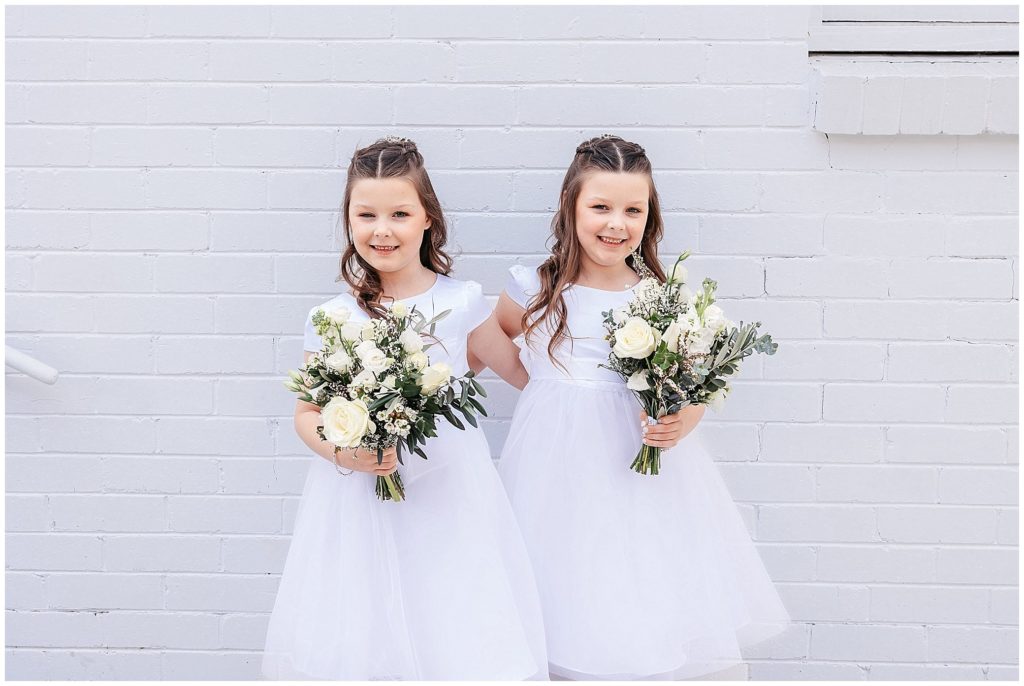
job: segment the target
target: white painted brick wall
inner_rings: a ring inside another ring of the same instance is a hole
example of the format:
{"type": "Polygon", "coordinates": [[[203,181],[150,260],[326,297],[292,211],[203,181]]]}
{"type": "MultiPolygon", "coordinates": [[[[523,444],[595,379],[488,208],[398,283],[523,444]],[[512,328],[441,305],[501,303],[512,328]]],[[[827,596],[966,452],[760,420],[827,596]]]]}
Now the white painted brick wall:
{"type": "MultiPolygon", "coordinates": [[[[301,360],[301,323],[309,307],[338,292],[336,218],[346,163],[355,146],[394,132],[419,142],[453,226],[457,276],[479,280],[496,297],[509,264],[540,262],[559,180],[579,139],[610,130],[643,143],[654,162],[668,226],[663,255],[691,247],[694,280],[711,274],[732,317],[761,320],[782,345],[776,357],[750,360],[727,410],[704,421],[710,448],[795,621],[791,631],[748,652],[750,679],[1015,679],[1017,675],[1018,416],[1017,60],[974,61],[812,61],[806,52],[810,7],[156,7],[7,7],[7,342],[61,370],[52,387],[7,373],[7,677],[18,679],[236,679],[258,677],[260,651],[310,455],[291,429],[292,401],[279,380],[301,360]]],[[[487,376],[495,418],[484,423],[496,457],[517,393],[487,376]]]]}

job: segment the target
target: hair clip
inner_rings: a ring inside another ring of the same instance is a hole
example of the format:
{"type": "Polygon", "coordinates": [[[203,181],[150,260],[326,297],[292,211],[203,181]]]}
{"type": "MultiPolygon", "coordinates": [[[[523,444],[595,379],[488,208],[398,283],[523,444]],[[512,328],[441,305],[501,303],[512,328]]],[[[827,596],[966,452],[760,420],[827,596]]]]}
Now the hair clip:
{"type": "Polygon", "coordinates": [[[387,144],[404,143],[412,143],[413,141],[407,138],[389,135],[382,138],[378,139],[378,142],[389,143],[387,144]]]}

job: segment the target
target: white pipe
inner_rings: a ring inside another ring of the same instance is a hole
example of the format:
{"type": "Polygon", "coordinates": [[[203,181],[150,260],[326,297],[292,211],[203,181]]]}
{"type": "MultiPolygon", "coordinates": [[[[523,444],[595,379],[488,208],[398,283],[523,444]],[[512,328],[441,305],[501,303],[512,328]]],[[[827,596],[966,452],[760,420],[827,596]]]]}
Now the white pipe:
{"type": "Polygon", "coordinates": [[[41,362],[30,356],[7,345],[5,353],[5,363],[6,365],[24,373],[33,378],[51,385],[57,381],[58,375],[58,371],[54,368],[41,362]]]}

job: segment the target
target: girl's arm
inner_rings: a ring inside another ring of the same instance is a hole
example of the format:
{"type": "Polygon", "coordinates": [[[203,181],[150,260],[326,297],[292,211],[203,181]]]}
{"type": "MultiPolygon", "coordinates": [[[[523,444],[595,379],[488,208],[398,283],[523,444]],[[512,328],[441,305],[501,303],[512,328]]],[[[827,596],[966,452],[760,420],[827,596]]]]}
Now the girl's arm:
{"type": "Polygon", "coordinates": [[[522,390],[529,380],[529,376],[519,357],[520,348],[511,341],[522,333],[521,318],[525,311],[502,292],[494,311],[490,317],[470,334],[468,360],[474,372],[487,367],[491,368],[499,377],[517,389],[522,390]],[[479,368],[474,363],[479,364],[479,368]]]}

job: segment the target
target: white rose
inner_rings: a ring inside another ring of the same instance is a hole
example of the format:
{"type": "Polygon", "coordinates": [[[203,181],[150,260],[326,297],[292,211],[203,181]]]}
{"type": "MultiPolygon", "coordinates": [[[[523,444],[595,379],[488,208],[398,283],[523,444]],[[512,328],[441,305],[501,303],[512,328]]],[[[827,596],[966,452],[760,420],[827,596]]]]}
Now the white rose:
{"type": "Polygon", "coordinates": [[[360,339],[361,325],[358,323],[353,321],[349,321],[341,325],[340,330],[340,334],[343,340],[351,342],[360,339]]]}
{"type": "Polygon", "coordinates": [[[688,272],[682,262],[677,262],[672,269],[668,277],[668,283],[683,283],[687,280],[688,272]]]}
{"type": "Polygon", "coordinates": [[[648,277],[641,280],[636,287],[636,294],[638,298],[642,300],[650,297],[656,289],[660,288],[661,284],[655,279],[651,277],[648,277]]]}
{"type": "Polygon", "coordinates": [[[716,305],[712,304],[705,309],[704,316],[704,321],[705,325],[716,333],[722,329],[728,321],[725,316],[723,311],[716,305]]]}
{"type": "Polygon", "coordinates": [[[689,334],[687,342],[687,349],[691,354],[700,355],[707,354],[710,350],[715,337],[715,332],[711,329],[707,327],[692,330],[689,334]]]}
{"type": "Polygon", "coordinates": [[[381,383],[385,387],[394,390],[396,387],[397,380],[395,375],[387,375],[381,383]]]}
{"type": "Polygon", "coordinates": [[[419,334],[411,329],[406,329],[399,335],[399,341],[402,345],[406,353],[414,353],[423,349],[423,342],[419,334]]]}
{"type": "Polygon", "coordinates": [[[426,353],[419,351],[411,354],[407,359],[407,363],[413,368],[417,370],[422,370],[428,365],[429,361],[426,353]]]}
{"type": "Polygon", "coordinates": [[[614,354],[621,358],[643,359],[649,356],[656,348],[658,341],[658,333],[643,319],[639,317],[629,317],[621,328],[614,332],[615,342],[613,349],[614,354]]]}
{"type": "Polygon", "coordinates": [[[351,367],[353,359],[342,349],[339,349],[324,360],[327,366],[339,372],[345,372],[351,367]]]}
{"type": "Polygon", "coordinates": [[[612,319],[615,324],[621,324],[627,320],[628,316],[628,309],[624,307],[616,308],[612,311],[612,319]]]}
{"type": "Polygon", "coordinates": [[[331,321],[340,326],[349,320],[351,313],[349,309],[345,307],[336,307],[327,312],[327,316],[331,321]]]}
{"type": "Polygon", "coordinates": [[[681,326],[678,320],[673,320],[664,333],[662,337],[666,344],[668,350],[674,353],[678,353],[680,340],[687,329],[681,326]]]}
{"type": "Polygon", "coordinates": [[[363,437],[369,433],[375,431],[375,427],[370,420],[367,405],[361,400],[348,400],[342,397],[333,397],[321,410],[325,438],[333,444],[345,448],[355,448],[359,446],[363,437]]]}
{"type": "Polygon", "coordinates": [[[365,368],[375,373],[383,372],[391,363],[391,360],[379,349],[373,341],[367,340],[356,346],[355,351],[365,368]]]}
{"type": "Polygon", "coordinates": [[[708,405],[717,412],[721,410],[724,406],[725,399],[730,387],[726,386],[713,393],[708,399],[708,405]]]}
{"type": "Polygon", "coordinates": [[[352,380],[352,385],[367,390],[372,390],[377,384],[376,378],[370,370],[364,369],[357,374],[352,380]]]}
{"type": "Polygon", "coordinates": [[[368,320],[362,327],[360,331],[360,337],[364,340],[372,340],[374,337],[375,329],[373,320],[368,320]]]}
{"type": "Polygon", "coordinates": [[[408,306],[402,301],[396,301],[391,305],[391,310],[394,315],[399,318],[404,318],[408,313],[408,306]]]}
{"type": "Polygon", "coordinates": [[[642,391],[650,389],[650,387],[646,370],[639,370],[632,375],[627,382],[627,388],[636,391],[642,391]]]}
{"type": "Polygon", "coordinates": [[[421,382],[423,395],[428,395],[434,392],[443,386],[448,381],[451,376],[451,369],[445,362],[439,362],[429,366],[423,371],[421,382]]]}

